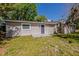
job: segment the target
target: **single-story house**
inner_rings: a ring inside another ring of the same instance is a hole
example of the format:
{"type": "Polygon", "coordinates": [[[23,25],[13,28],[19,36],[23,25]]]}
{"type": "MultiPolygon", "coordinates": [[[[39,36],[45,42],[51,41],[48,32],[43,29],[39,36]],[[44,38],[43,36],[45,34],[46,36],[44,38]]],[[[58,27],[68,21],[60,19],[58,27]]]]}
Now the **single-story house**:
{"type": "Polygon", "coordinates": [[[52,34],[52,35],[55,34],[60,33],[67,34],[75,31],[75,29],[73,25],[68,25],[64,22],[60,23],[62,22],[39,22],[29,21],[15,20],[5,20],[5,26],[4,26],[6,33],[6,37],[11,37],[18,36],[22,36],[31,35],[35,37],[46,36],[48,36],[52,34]],[[60,26],[61,23],[62,26],[60,26]],[[60,30],[57,29],[61,28],[60,29],[60,30]],[[59,31],[60,31],[60,32],[59,33],[59,31]]]}
{"type": "Polygon", "coordinates": [[[28,21],[14,20],[7,20],[5,21],[6,25],[6,37],[20,36],[33,35],[31,36],[37,37],[44,36],[48,36],[55,33],[56,31],[57,33],[57,23],[55,22],[40,22],[28,21]]]}

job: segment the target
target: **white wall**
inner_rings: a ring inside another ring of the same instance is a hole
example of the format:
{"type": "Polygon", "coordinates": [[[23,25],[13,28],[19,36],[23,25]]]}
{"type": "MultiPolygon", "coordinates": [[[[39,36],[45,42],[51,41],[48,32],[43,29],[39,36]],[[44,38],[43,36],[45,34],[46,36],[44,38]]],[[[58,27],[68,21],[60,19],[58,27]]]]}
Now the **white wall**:
{"type": "Polygon", "coordinates": [[[21,23],[8,23],[6,26],[6,33],[7,31],[6,35],[7,37],[12,35],[11,34],[10,32],[9,34],[9,30],[12,29],[14,33],[13,32],[12,36],[24,36],[28,35],[39,36],[46,36],[52,34],[54,34],[54,28],[56,27],[52,26],[48,25],[49,26],[45,25],[44,28],[45,26],[45,33],[43,34],[41,34],[41,24],[39,24],[31,25],[31,29],[27,30],[23,30],[22,27],[21,23]],[[18,28],[18,30],[15,29],[18,28]]]}
{"type": "Polygon", "coordinates": [[[32,31],[31,26],[31,24],[29,23],[21,23],[21,27],[20,25],[21,29],[21,32],[20,30],[21,34],[20,35],[22,36],[31,35],[31,29],[32,31]],[[30,26],[30,28],[28,29],[23,29],[22,25],[24,24],[29,24],[30,26]]]}
{"type": "Polygon", "coordinates": [[[56,27],[52,26],[52,28],[50,25],[48,26],[44,24],[37,24],[36,26],[32,26],[32,31],[31,29],[32,36],[36,37],[45,36],[49,36],[50,34],[54,34],[54,28],[56,27]],[[41,34],[41,25],[44,25],[44,29],[45,33],[43,34],[41,34]]]}
{"type": "Polygon", "coordinates": [[[49,34],[47,35],[51,34],[54,34],[54,27],[46,26],[45,27],[45,34],[49,34]]]}
{"type": "Polygon", "coordinates": [[[17,36],[18,36],[21,34],[20,30],[21,32],[21,28],[20,24],[12,23],[6,23],[6,37],[17,36]],[[16,26],[15,27],[15,25],[16,25],[16,26]],[[11,32],[11,30],[12,30],[12,31],[11,32]]]}
{"type": "Polygon", "coordinates": [[[31,29],[31,33],[32,35],[36,35],[41,34],[41,31],[40,24],[38,24],[34,26],[32,24],[31,29]]]}

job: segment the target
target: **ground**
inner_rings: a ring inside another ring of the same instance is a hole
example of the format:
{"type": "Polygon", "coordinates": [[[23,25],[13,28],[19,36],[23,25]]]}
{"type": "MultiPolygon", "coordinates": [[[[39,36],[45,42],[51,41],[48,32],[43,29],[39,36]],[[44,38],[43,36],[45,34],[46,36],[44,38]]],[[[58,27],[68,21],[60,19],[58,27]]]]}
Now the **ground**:
{"type": "Polygon", "coordinates": [[[56,36],[51,36],[45,37],[35,38],[31,36],[21,36],[23,37],[18,37],[10,38],[7,40],[3,40],[5,41],[1,44],[0,45],[0,55],[9,56],[56,56],[54,55],[59,56],[74,56],[72,55],[77,56],[79,56],[79,43],[75,40],[71,38],[63,38],[56,36]],[[71,40],[71,42],[68,41],[71,40]]]}

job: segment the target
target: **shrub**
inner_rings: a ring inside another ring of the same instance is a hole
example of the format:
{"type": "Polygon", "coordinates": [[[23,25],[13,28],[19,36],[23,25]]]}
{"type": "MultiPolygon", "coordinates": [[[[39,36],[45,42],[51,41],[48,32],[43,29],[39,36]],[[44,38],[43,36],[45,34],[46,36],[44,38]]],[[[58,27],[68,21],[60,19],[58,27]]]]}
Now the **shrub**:
{"type": "Polygon", "coordinates": [[[5,36],[5,32],[1,31],[0,32],[0,41],[2,41],[3,40],[5,36]]]}

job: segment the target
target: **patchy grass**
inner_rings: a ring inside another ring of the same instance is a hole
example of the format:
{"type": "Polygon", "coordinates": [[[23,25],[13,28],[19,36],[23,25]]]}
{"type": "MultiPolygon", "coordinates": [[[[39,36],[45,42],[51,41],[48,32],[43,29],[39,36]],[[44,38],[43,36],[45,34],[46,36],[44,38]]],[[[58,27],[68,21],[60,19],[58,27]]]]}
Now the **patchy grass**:
{"type": "Polygon", "coordinates": [[[25,36],[21,37],[18,37],[12,38],[9,40],[3,41],[6,43],[1,45],[2,47],[1,48],[6,50],[4,51],[3,51],[2,55],[0,52],[0,55],[11,56],[56,56],[54,55],[61,56],[73,56],[73,55],[75,56],[79,56],[79,43],[77,42],[73,39],[67,38],[63,38],[55,36],[43,37],[38,38],[34,38],[31,36],[25,36]],[[73,42],[70,43],[67,41],[71,40],[73,42]]]}

